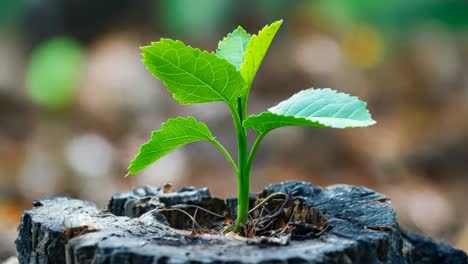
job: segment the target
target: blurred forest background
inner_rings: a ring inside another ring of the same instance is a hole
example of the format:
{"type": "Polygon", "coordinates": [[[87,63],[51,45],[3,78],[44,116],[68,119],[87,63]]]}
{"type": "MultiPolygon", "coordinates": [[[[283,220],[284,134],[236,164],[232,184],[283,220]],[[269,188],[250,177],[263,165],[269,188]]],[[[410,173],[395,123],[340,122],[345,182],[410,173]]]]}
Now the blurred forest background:
{"type": "Polygon", "coordinates": [[[365,101],[378,124],[370,128],[343,130],[305,128],[289,128],[271,132],[260,148],[251,174],[252,191],[259,191],[269,183],[287,180],[305,180],[323,186],[340,183],[364,185],[382,192],[391,198],[403,226],[448,242],[468,251],[468,18],[468,2],[461,0],[345,0],[276,1],[218,0],[0,0],[0,260],[15,254],[13,241],[22,211],[30,207],[35,198],[56,194],[65,194],[92,201],[104,208],[111,193],[143,185],[161,185],[169,181],[177,187],[185,185],[208,186],[213,194],[224,197],[236,195],[235,179],[228,164],[213,146],[207,143],[197,143],[176,151],[135,177],[125,178],[127,164],[136,153],[140,144],[169,117],[191,115],[209,124],[217,138],[235,152],[236,141],[228,110],[222,104],[178,105],[158,80],[154,79],[141,63],[139,47],[162,37],[177,38],[193,46],[213,51],[222,37],[240,24],[253,34],[266,24],[282,18],[284,22],[255,80],[251,95],[249,113],[257,113],[303,89],[311,87],[328,87],[358,96],[365,101]]]}

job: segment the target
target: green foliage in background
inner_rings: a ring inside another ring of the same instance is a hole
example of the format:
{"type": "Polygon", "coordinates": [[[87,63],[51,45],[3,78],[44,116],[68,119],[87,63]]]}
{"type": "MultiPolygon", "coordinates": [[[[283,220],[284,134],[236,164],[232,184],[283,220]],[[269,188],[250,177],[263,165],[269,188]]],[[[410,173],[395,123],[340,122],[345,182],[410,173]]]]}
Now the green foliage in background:
{"type": "Polygon", "coordinates": [[[63,108],[68,106],[72,103],[80,77],[84,56],[82,49],[78,43],[68,38],[54,38],[43,43],[34,49],[27,68],[27,74],[26,78],[28,95],[36,103],[46,108],[54,110],[63,108]]]}
{"type": "Polygon", "coordinates": [[[468,1],[450,0],[443,1],[437,0],[414,0],[410,1],[404,0],[381,0],[377,1],[371,0],[349,0],[345,1],[337,0],[318,0],[316,1],[311,1],[311,10],[322,16],[326,17],[329,21],[338,22],[343,26],[348,26],[354,24],[370,24],[380,28],[382,31],[401,34],[410,33],[415,27],[425,23],[432,23],[436,22],[447,26],[451,29],[457,30],[458,29],[465,30],[468,26],[468,1]]]}
{"type": "Polygon", "coordinates": [[[4,0],[0,1],[0,30],[1,28],[6,26],[10,26],[18,21],[22,13],[22,10],[24,5],[24,1],[12,0],[4,0]]]}
{"type": "Polygon", "coordinates": [[[185,0],[164,0],[155,2],[160,4],[155,6],[158,19],[162,19],[161,24],[167,27],[167,31],[179,34],[184,34],[196,39],[202,39],[208,35],[219,30],[223,27],[223,23],[227,23],[232,15],[233,14],[232,9],[234,5],[234,1],[204,0],[189,1],[185,0]]]}
{"type": "Polygon", "coordinates": [[[224,102],[231,112],[235,127],[238,143],[238,158],[236,163],[229,153],[213,135],[207,126],[191,117],[171,119],[162,125],[161,129],[153,132],[150,140],[142,145],[139,152],[129,165],[128,171],[130,175],[135,174],[174,149],[196,141],[207,141],[213,143],[227,159],[237,177],[238,189],[238,204],[237,219],[234,226],[237,231],[248,218],[250,168],[257,149],[265,135],[273,129],[286,126],[303,126],[341,128],[363,127],[375,124],[366,108],[366,104],[355,97],[328,89],[306,89],[264,112],[256,115],[247,116],[247,102],[251,85],[266,53],[283,21],[278,21],[264,27],[257,35],[251,35],[239,27],[225,37],[219,44],[215,54],[194,48],[176,40],[164,39],[142,48],[143,62],[151,73],[163,82],[176,100],[183,104],[214,102],[224,102]],[[258,135],[250,149],[247,142],[247,128],[253,129],[258,135]]]}

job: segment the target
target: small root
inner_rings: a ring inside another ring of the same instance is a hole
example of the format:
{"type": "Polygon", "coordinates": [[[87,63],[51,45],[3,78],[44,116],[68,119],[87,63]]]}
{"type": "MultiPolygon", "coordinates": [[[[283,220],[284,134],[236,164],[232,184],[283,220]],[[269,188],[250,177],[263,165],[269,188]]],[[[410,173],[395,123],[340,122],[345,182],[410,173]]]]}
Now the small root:
{"type": "Polygon", "coordinates": [[[260,207],[267,203],[267,202],[277,196],[281,196],[285,197],[285,200],[287,200],[289,196],[287,194],[279,192],[278,192],[270,195],[264,199],[262,201],[249,211],[249,215],[250,214],[256,210],[260,207]]]}
{"type": "Polygon", "coordinates": [[[198,228],[202,228],[201,227],[195,219],[195,218],[190,215],[190,214],[185,211],[181,209],[175,208],[165,208],[161,209],[154,209],[158,212],[171,211],[175,211],[180,212],[184,214],[190,218],[193,224],[196,224],[198,228]]]}
{"type": "Polygon", "coordinates": [[[209,210],[199,206],[195,205],[189,205],[185,204],[183,205],[176,205],[169,207],[172,208],[195,208],[199,210],[203,211],[207,213],[220,218],[224,218],[226,216],[218,214],[217,214],[209,210]]]}
{"type": "MultiPolygon", "coordinates": [[[[189,217],[191,222],[182,223],[185,228],[191,229],[191,236],[195,236],[205,234],[221,234],[231,236],[235,235],[247,238],[263,238],[275,243],[283,243],[286,239],[300,240],[318,238],[329,230],[331,226],[326,225],[326,216],[321,213],[319,209],[306,206],[303,200],[296,198],[292,198],[287,194],[278,192],[269,195],[263,199],[259,199],[249,212],[248,216],[248,220],[237,229],[231,219],[229,215],[222,215],[199,206],[183,204],[155,210],[159,212],[172,211],[181,213],[189,217]],[[221,220],[212,220],[215,228],[204,228],[196,221],[199,217],[199,221],[204,214],[207,218],[210,215],[221,220]]],[[[367,227],[368,229],[379,230],[385,230],[385,227],[367,227]]],[[[171,215],[171,219],[179,219],[174,221],[181,222],[185,222],[175,215],[171,215]]]]}
{"type": "MultiPolygon", "coordinates": [[[[241,228],[237,233],[249,238],[266,236],[271,238],[275,237],[277,238],[289,236],[293,239],[299,239],[316,238],[323,234],[332,227],[325,225],[326,216],[323,216],[318,209],[305,206],[302,200],[298,199],[292,200],[288,194],[278,192],[270,195],[263,199],[258,201],[256,205],[249,211],[249,219],[241,228]]],[[[232,231],[232,229],[225,228],[225,231],[232,231]]]]}

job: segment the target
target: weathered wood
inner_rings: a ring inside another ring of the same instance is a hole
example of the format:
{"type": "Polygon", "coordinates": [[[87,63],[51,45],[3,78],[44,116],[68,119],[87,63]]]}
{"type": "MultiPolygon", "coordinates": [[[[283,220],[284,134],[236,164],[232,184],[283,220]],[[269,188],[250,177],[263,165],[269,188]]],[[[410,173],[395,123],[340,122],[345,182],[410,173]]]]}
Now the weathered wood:
{"type": "Polygon", "coordinates": [[[16,243],[20,263],[104,263],[108,264],[127,263],[463,263],[468,263],[466,254],[445,244],[402,230],[397,222],[394,210],[386,203],[383,195],[366,188],[343,185],[322,188],[303,182],[287,182],[269,186],[259,195],[263,197],[275,192],[284,192],[303,201],[307,206],[319,208],[321,212],[328,215],[327,224],[332,227],[318,238],[300,241],[290,241],[285,245],[263,245],[256,240],[244,241],[218,235],[207,235],[191,236],[186,232],[169,227],[164,216],[155,209],[165,205],[190,204],[230,211],[222,200],[212,198],[207,189],[185,189],[180,192],[166,193],[157,188],[146,187],[137,189],[131,192],[114,195],[109,204],[109,211],[99,211],[93,204],[79,200],[62,197],[51,197],[36,201],[33,208],[25,212],[22,218],[16,243]]]}

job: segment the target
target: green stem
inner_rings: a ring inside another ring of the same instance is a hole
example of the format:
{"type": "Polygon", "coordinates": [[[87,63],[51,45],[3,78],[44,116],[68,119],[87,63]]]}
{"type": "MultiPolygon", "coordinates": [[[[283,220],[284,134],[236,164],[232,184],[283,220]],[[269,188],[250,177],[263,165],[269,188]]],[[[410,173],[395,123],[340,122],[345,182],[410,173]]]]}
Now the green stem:
{"type": "Polygon", "coordinates": [[[250,171],[251,165],[254,157],[258,148],[264,137],[268,132],[269,131],[267,131],[260,134],[259,134],[254,143],[250,151],[249,156],[247,161],[246,170],[249,171],[250,171]]]}
{"type": "Polygon", "coordinates": [[[242,124],[244,117],[244,108],[240,97],[237,102],[237,109],[232,106],[231,110],[234,121],[237,136],[238,146],[238,167],[237,180],[238,194],[237,217],[235,227],[236,231],[248,219],[249,201],[249,172],[247,169],[248,152],[247,147],[247,134],[245,129],[242,124]]]}
{"type": "Polygon", "coordinates": [[[243,105],[242,110],[243,117],[247,117],[247,113],[248,109],[247,110],[248,100],[248,94],[241,96],[241,101],[243,105]]]}
{"type": "Polygon", "coordinates": [[[220,142],[215,139],[211,141],[222,153],[230,164],[232,168],[232,169],[236,175],[238,174],[238,170],[236,165],[234,161],[229,153],[220,142]]]}

